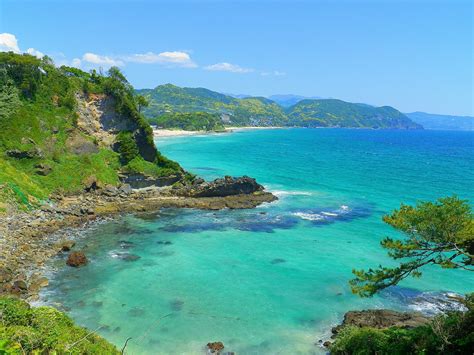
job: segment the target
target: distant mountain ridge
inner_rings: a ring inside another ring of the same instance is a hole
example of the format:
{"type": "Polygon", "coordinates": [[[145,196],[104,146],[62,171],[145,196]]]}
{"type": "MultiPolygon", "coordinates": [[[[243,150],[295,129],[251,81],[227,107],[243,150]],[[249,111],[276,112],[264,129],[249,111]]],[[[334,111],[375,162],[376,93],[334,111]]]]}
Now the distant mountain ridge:
{"type": "Polygon", "coordinates": [[[274,95],[268,96],[269,99],[273,101],[286,108],[290,107],[294,105],[303,100],[310,99],[325,99],[327,98],[317,96],[313,96],[309,97],[305,96],[289,94],[278,94],[274,95]]]}
{"type": "Polygon", "coordinates": [[[434,114],[422,112],[414,112],[412,113],[405,113],[411,120],[419,124],[423,125],[423,127],[427,129],[438,130],[459,130],[474,131],[474,117],[470,116],[462,116],[446,115],[434,114]]]}
{"type": "Polygon", "coordinates": [[[276,95],[277,102],[270,98],[260,97],[248,97],[238,98],[203,88],[192,88],[180,87],[170,84],[165,84],[152,89],[135,90],[138,94],[146,96],[150,102],[150,106],[143,109],[145,115],[151,119],[161,115],[175,112],[182,113],[203,112],[219,114],[224,124],[239,126],[283,126],[318,127],[374,128],[391,129],[421,129],[420,125],[415,123],[402,113],[390,106],[376,107],[333,99],[308,99],[295,95],[276,95]],[[289,106],[285,106],[292,100],[297,102],[289,106]]]}

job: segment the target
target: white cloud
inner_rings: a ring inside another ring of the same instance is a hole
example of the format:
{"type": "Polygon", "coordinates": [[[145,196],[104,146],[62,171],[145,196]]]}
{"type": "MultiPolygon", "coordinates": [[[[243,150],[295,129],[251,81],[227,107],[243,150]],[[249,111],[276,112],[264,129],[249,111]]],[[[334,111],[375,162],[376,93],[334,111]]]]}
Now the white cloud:
{"type": "Polygon", "coordinates": [[[124,65],[123,61],[114,59],[107,56],[103,56],[96,54],[88,52],[83,55],[82,60],[89,63],[100,65],[107,67],[118,66],[122,66],[124,65]]]}
{"type": "Polygon", "coordinates": [[[33,48],[28,48],[26,52],[28,54],[35,56],[40,59],[44,57],[44,53],[41,52],[33,48]]]}
{"type": "Polygon", "coordinates": [[[124,58],[125,61],[139,63],[152,64],[156,63],[163,64],[171,66],[178,66],[182,67],[193,68],[198,67],[192,60],[189,54],[185,52],[179,51],[172,51],[170,52],[162,52],[158,54],[152,52],[148,52],[143,54],[135,54],[131,56],[124,58]]]}
{"type": "Polygon", "coordinates": [[[254,70],[250,68],[245,68],[238,65],[233,64],[225,62],[221,62],[223,63],[218,63],[211,65],[207,66],[203,69],[213,71],[223,71],[237,73],[246,73],[253,72],[254,70]]]}
{"type": "Polygon", "coordinates": [[[0,51],[5,52],[12,51],[16,53],[20,53],[20,50],[18,46],[18,42],[15,36],[15,35],[8,33],[1,33],[0,36],[0,51]]]}
{"type": "Polygon", "coordinates": [[[80,68],[81,66],[81,60],[78,58],[74,58],[71,62],[71,66],[73,67],[80,68]]]}

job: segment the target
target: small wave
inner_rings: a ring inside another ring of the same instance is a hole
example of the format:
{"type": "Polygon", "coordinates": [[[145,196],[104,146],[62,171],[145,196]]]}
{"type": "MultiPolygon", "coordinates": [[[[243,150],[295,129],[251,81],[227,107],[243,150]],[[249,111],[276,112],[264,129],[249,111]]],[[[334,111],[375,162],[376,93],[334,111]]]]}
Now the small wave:
{"type": "Polygon", "coordinates": [[[414,298],[408,306],[410,309],[424,313],[424,314],[433,315],[440,313],[444,313],[450,311],[465,311],[468,309],[459,301],[464,298],[461,295],[449,292],[423,292],[418,296],[414,298]]]}
{"type": "Polygon", "coordinates": [[[337,213],[329,212],[323,212],[325,211],[321,212],[321,214],[326,216],[333,217],[337,217],[338,215],[337,213]]]}
{"type": "Polygon", "coordinates": [[[420,312],[427,315],[434,315],[451,311],[466,311],[467,309],[462,303],[463,296],[459,294],[452,292],[428,291],[423,292],[414,289],[395,286],[386,290],[382,294],[384,297],[394,299],[406,307],[411,310],[420,312]]]}
{"type": "Polygon", "coordinates": [[[324,218],[321,214],[315,213],[308,213],[300,212],[296,212],[291,215],[293,215],[302,219],[307,220],[314,221],[323,220],[324,218]]]}
{"type": "Polygon", "coordinates": [[[287,196],[312,196],[313,194],[312,192],[306,191],[297,191],[279,190],[273,190],[269,189],[272,193],[278,197],[287,196]]]}

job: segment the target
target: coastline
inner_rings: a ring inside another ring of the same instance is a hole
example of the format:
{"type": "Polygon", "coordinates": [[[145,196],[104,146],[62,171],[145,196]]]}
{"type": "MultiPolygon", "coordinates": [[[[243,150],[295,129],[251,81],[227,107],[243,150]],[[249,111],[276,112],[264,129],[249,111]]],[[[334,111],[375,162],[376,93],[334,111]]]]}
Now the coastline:
{"type": "Polygon", "coordinates": [[[290,127],[256,127],[252,126],[242,127],[236,127],[232,126],[230,127],[225,127],[225,131],[190,131],[178,129],[153,129],[154,138],[160,138],[179,137],[186,136],[205,135],[209,135],[229,133],[241,131],[261,130],[285,129],[290,127]]]}
{"type": "Polygon", "coordinates": [[[201,192],[194,194],[185,189],[174,189],[170,186],[133,189],[124,185],[118,188],[111,186],[67,196],[54,196],[49,203],[31,211],[21,211],[0,215],[0,294],[11,294],[31,302],[38,301],[39,290],[49,284],[43,274],[46,262],[57,254],[71,250],[71,237],[90,225],[97,222],[129,213],[153,212],[163,208],[191,208],[203,210],[238,209],[247,209],[254,208],[263,203],[275,201],[277,197],[263,189],[245,192],[232,192],[234,180],[240,183],[242,179],[221,180],[221,185],[215,182],[204,184],[200,191],[198,186],[194,186],[192,192],[201,192]],[[216,195],[212,189],[216,186],[229,189],[216,195]]]}

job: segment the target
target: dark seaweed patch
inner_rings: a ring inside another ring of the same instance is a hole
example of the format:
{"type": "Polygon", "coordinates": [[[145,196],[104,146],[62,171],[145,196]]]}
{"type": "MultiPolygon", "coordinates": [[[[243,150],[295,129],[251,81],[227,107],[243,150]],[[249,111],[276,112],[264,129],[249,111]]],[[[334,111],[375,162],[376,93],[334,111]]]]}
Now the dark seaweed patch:
{"type": "Polygon", "coordinates": [[[277,264],[284,263],[287,261],[284,259],[280,258],[276,258],[272,260],[271,263],[272,264],[277,264]]]}

